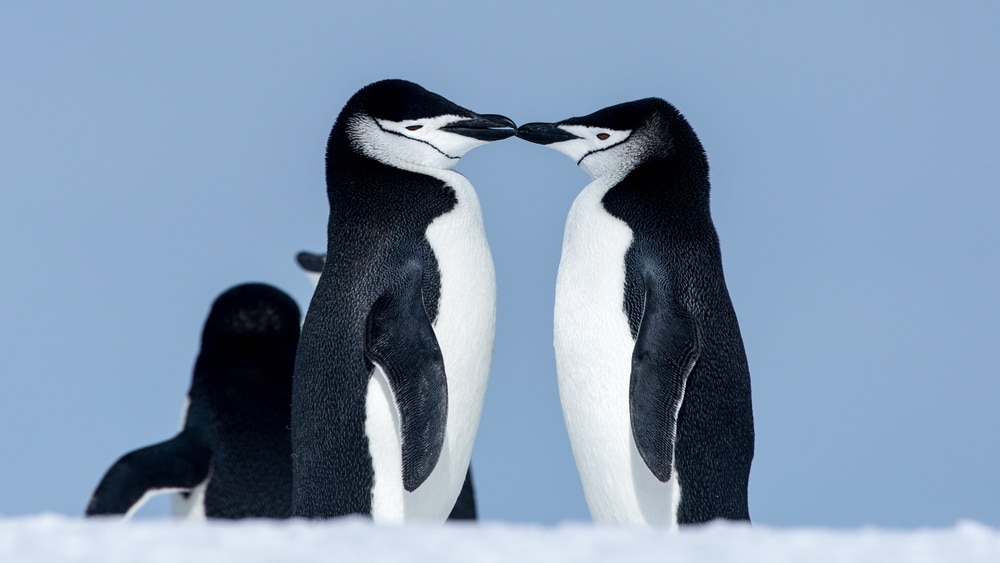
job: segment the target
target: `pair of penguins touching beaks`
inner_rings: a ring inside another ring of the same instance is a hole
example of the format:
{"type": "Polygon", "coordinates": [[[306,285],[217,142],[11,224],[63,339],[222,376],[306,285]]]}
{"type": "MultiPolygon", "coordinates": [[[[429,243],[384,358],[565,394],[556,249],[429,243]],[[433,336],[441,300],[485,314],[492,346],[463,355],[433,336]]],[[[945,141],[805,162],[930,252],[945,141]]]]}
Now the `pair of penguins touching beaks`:
{"type": "Polygon", "coordinates": [[[363,87],[349,100],[334,124],[327,147],[326,168],[330,210],[327,255],[311,257],[321,275],[299,334],[299,310],[292,300],[276,289],[256,284],[235,287],[217,300],[208,319],[194,375],[184,429],[175,439],[127,454],[108,471],[89,502],[87,515],[128,512],[151,490],[181,490],[176,512],[219,517],[330,517],[365,513],[378,522],[437,521],[476,514],[469,465],[491,361],[495,319],[495,277],[476,192],[465,177],[451,169],[469,149],[514,135],[569,155],[593,180],[574,201],[568,217],[556,286],[554,335],[559,391],[568,433],[590,511],[595,522],[671,528],[718,519],[749,520],[747,491],[754,441],[749,371],[737,320],[724,282],[718,238],[710,217],[707,156],[692,128],[673,106],[657,97],[637,100],[558,122],[517,125],[504,116],[474,113],[409,81],[385,80],[363,87]]]}

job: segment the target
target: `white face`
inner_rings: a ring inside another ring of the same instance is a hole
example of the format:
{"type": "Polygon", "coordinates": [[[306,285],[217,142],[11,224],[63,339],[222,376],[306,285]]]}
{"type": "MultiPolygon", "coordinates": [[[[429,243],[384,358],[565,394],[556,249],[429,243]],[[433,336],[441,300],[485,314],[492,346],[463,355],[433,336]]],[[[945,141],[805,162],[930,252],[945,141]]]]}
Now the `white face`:
{"type": "Polygon", "coordinates": [[[580,138],[547,144],[546,146],[569,156],[589,175],[594,179],[616,172],[626,172],[632,168],[639,155],[631,145],[632,130],[619,130],[579,125],[558,125],[559,128],[580,138]]]}
{"type": "Polygon", "coordinates": [[[348,126],[348,136],[360,152],[383,163],[402,168],[408,168],[413,166],[446,169],[454,167],[461,157],[470,150],[488,142],[440,129],[447,125],[468,119],[468,117],[453,115],[445,115],[429,118],[400,121],[399,122],[373,118],[366,116],[354,119],[348,126]]]}

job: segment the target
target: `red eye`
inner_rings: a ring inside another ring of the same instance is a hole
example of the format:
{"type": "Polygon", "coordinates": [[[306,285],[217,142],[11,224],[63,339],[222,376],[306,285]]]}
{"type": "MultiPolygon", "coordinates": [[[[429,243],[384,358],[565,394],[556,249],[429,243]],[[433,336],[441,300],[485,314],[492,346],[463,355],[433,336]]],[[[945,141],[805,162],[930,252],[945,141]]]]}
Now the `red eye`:
{"type": "Polygon", "coordinates": [[[600,133],[596,135],[599,140],[606,140],[611,136],[607,133],[600,133]]]}
{"type": "Polygon", "coordinates": [[[418,130],[422,128],[422,125],[410,125],[412,126],[407,126],[406,129],[410,131],[414,131],[418,130]]]}

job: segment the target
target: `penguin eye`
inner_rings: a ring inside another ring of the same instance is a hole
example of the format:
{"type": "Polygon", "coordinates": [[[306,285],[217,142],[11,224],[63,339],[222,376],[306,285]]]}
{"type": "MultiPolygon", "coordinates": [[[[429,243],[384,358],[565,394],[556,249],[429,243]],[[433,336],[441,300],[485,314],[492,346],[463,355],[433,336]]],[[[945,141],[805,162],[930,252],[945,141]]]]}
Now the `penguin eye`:
{"type": "Polygon", "coordinates": [[[604,132],[597,134],[596,137],[600,140],[606,140],[611,136],[607,133],[602,133],[604,132]]]}
{"type": "Polygon", "coordinates": [[[420,124],[416,125],[407,126],[406,129],[410,131],[414,131],[418,130],[422,128],[422,125],[418,125],[420,124]]]}

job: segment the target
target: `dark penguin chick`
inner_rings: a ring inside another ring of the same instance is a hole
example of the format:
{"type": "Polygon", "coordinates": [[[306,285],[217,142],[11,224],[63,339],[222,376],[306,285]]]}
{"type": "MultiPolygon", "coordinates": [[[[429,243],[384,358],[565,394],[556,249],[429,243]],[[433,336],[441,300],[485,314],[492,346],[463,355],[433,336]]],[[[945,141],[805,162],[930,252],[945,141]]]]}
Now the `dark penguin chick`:
{"type": "Polygon", "coordinates": [[[754,437],[749,370],[735,313],[724,281],[719,241],[710,216],[708,163],[702,145],[686,120],[672,105],[660,99],[648,98],[606,108],[589,115],[551,123],[531,123],[520,126],[517,135],[570,156],[593,180],[576,199],[568,216],[557,282],[554,335],[560,394],[565,420],[590,510],[595,521],[668,527],[717,519],[748,520],[747,486],[754,447],[754,437]]]}
{"type": "Polygon", "coordinates": [[[90,499],[85,515],[131,514],[153,493],[174,491],[193,496],[177,504],[189,515],[213,518],[287,518],[291,510],[291,448],[289,427],[292,376],[300,323],[300,309],[286,293],[268,285],[253,283],[235,286],[219,296],[213,304],[202,333],[201,349],[196,362],[182,430],[173,439],[128,453],[109,469],[90,499]]]}
{"type": "Polygon", "coordinates": [[[327,191],[330,207],[326,261],[305,320],[296,363],[292,400],[293,515],[312,518],[327,518],[350,514],[370,514],[376,522],[444,521],[453,508],[465,482],[484,397],[492,353],[495,316],[495,277],[477,195],[467,179],[451,169],[468,150],[515,134],[515,124],[503,116],[474,113],[409,81],[385,80],[364,87],[350,98],[334,124],[327,147],[327,191]]]}
{"type": "MultiPolygon", "coordinates": [[[[470,466],[460,493],[454,507],[449,515],[447,520],[477,520],[477,512],[474,489],[472,481],[470,466]]],[[[301,250],[296,256],[296,261],[304,271],[309,280],[313,283],[314,289],[318,283],[320,275],[325,265],[326,255],[301,250]]]]}

